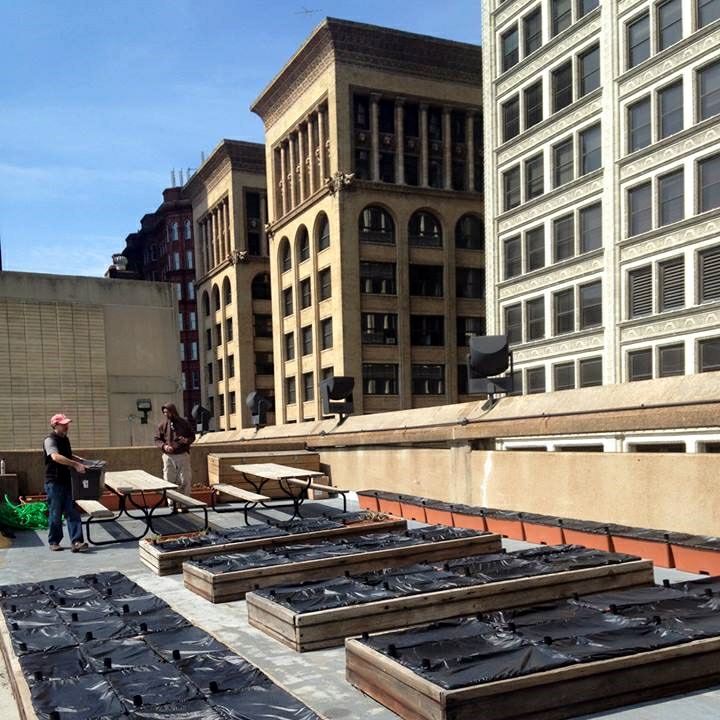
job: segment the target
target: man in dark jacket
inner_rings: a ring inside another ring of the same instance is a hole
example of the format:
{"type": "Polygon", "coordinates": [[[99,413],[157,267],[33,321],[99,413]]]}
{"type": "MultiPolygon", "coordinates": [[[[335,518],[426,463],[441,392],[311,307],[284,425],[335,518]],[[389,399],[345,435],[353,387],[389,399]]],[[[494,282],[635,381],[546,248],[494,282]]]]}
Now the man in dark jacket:
{"type": "Polygon", "coordinates": [[[174,404],[170,403],[161,406],[165,418],[158,426],[155,437],[155,445],[162,450],[163,466],[163,477],[166,481],[179,485],[179,491],[189,496],[192,486],[192,476],[189,452],[190,446],[195,439],[195,433],[190,423],[179,415],[174,404]]]}
{"type": "Polygon", "coordinates": [[[48,538],[50,550],[62,551],[61,543],[63,536],[62,516],[65,515],[71,543],[72,552],[85,552],[89,547],[83,540],[81,517],[73,503],[70,468],[81,474],[86,472],[82,457],[73,454],[70,441],[67,435],[71,419],[60,412],[50,418],[52,432],[44,439],[43,452],[45,467],[45,490],[47,497],[49,517],[49,527],[48,538]]]}

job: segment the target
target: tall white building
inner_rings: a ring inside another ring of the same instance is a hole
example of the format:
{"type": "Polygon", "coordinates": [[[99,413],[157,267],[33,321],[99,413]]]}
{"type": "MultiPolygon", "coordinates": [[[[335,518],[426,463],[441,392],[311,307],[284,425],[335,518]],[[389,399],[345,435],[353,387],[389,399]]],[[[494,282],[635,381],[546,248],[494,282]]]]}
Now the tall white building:
{"type": "Polygon", "coordinates": [[[509,334],[518,391],[532,393],[718,370],[720,361],[720,0],[483,0],[486,208],[488,296],[487,307],[488,333],[509,334]]]}

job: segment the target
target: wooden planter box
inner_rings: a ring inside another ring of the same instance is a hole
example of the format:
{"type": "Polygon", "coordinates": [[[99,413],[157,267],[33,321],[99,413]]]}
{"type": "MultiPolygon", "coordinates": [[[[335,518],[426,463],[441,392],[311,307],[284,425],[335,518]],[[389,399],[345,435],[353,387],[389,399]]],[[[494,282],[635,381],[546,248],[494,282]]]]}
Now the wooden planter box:
{"type": "Polygon", "coordinates": [[[610,529],[613,546],[616,552],[627,553],[652,560],[654,564],[661,567],[670,568],[675,567],[669,540],[669,534],[660,531],[645,529],[624,527],[612,525],[610,529]]]}
{"type": "Polygon", "coordinates": [[[364,491],[358,491],[357,496],[358,502],[361,508],[373,512],[379,512],[380,508],[377,496],[375,490],[368,490],[364,491]]]}
{"type": "Polygon", "coordinates": [[[378,494],[377,499],[378,499],[379,511],[385,513],[398,517],[402,517],[402,510],[400,500],[400,495],[393,493],[387,493],[383,492],[378,494]]]}
{"type": "Polygon", "coordinates": [[[213,573],[202,567],[188,562],[183,564],[183,576],[185,587],[213,603],[243,599],[246,593],[261,587],[326,579],[344,574],[356,574],[385,568],[400,567],[424,561],[439,561],[471,555],[500,552],[501,542],[498,535],[482,535],[421,543],[409,546],[393,547],[359,553],[221,573],[213,573]]]}
{"type": "Polygon", "coordinates": [[[720,575],[720,539],[713,537],[706,537],[698,536],[681,539],[675,538],[671,533],[670,540],[670,549],[675,568],[688,572],[710,575],[720,575]]]}
{"type": "Polygon", "coordinates": [[[613,551],[612,538],[609,531],[611,527],[607,524],[588,521],[588,522],[562,519],[561,521],[563,534],[565,542],[569,544],[575,544],[605,551],[613,551]]]}
{"type": "Polygon", "coordinates": [[[452,523],[454,527],[467,528],[482,531],[487,531],[488,529],[485,516],[480,509],[464,505],[454,505],[452,511],[452,523]]]}
{"type": "Polygon", "coordinates": [[[424,503],[424,498],[409,496],[400,496],[400,503],[401,515],[404,519],[426,523],[427,521],[424,503]]]}
{"type": "Polygon", "coordinates": [[[248,618],[250,624],[295,650],[301,652],[341,645],[348,636],[399,628],[500,609],[542,603],[576,594],[585,594],[653,583],[652,563],[642,560],[632,560],[619,564],[520,578],[382,600],[311,612],[296,612],[267,597],[251,592],[246,595],[248,618]]]}
{"type": "Polygon", "coordinates": [[[439,524],[453,527],[453,506],[447,503],[431,500],[425,500],[425,510],[426,522],[430,524],[439,524]]]}
{"type": "Polygon", "coordinates": [[[391,520],[369,520],[352,523],[340,528],[335,528],[269,538],[265,537],[221,544],[167,551],[162,552],[162,543],[156,545],[151,538],[145,538],[139,542],[139,560],[157,575],[164,576],[182,572],[182,563],[190,559],[233,552],[241,552],[296,543],[301,543],[315,539],[352,536],[378,532],[403,532],[407,526],[406,521],[401,519],[391,520]]]}
{"type": "Polygon", "coordinates": [[[548,545],[557,545],[565,543],[563,531],[558,518],[550,516],[527,513],[522,513],[522,519],[523,531],[526,541],[537,544],[548,545]]]}
{"type": "Polygon", "coordinates": [[[504,537],[519,540],[525,540],[522,521],[520,513],[512,511],[484,508],[483,512],[485,519],[486,526],[488,531],[498,533],[504,537]]]}

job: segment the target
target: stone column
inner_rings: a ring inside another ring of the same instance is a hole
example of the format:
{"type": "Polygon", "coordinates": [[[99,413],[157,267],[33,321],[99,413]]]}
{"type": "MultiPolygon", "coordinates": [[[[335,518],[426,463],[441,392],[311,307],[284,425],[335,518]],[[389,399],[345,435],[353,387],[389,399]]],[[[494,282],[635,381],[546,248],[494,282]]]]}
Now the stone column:
{"type": "Polygon", "coordinates": [[[316,149],[314,146],[314,119],[312,114],[307,117],[307,138],[308,174],[308,192],[311,196],[317,188],[315,180],[315,153],[316,149]]]}
{"type": "Polygon", "coordinates": [[[223,201],[223,221],[225,240],[226,258],[235,249],[231,229],[229,202],[229,197],[223,201]]]}
{"type": "Polygon", "coordinates": [[[296,129],[298,148],[298,171],[297,175],[299,180],[298,187],[298,203],[300,203],[306,198],[305,176],[306,158],[303,128],[299,125],[296,129]]]}
{"type": "Polygon", "coordinates": [[[468,111],[466,117],[466,175],[467,191],[474,191],[474,111],[468,111]]]}
{"type": "Polygon", "coordinates": [[[267,233],[265,228],[268,222],[266,207],[266,203],[262,201],[264,196],[260,195],[260,231],[259,254],[261,255],[269,256],[269,245],[267,233]]]}
{"type": "Polygon", "coordinates": [[[443,162],[443,185],[445,189],[452,189],[452,144],[451,121],[451,113],[449,108],[443,106],[442,115],[442,132],[443,162]]]}
{"type": "Polygon", "coordinates": [[[420,140],[420,154],[419,158],[420,168],[420,186],[424,187],[428,187],[428,164],[429,160],[428,149],[428,105],[424,103],[419,104],[420,118],[419,126],[420,140]]]}
{"type": "Polygon", "coordinates": [[[281,177],[279,185],[279,190],[281,193],[281,207],[283,216],[289,211],[289,204],[287,178],[287,145],[285,141],[282,141],[280,148],[280,171],[281,177]]]}
{"type": "Polygon", "coordinates": [[[329,169],[326,162],[326,155],[325,148],[327,128],[326,127],[326,119],[324,115],[322,106],[320,106],[316,109],[318,120],[318,160],[320,184],[322,185],[328,177],[329,169]]]}
{"type": "Polygon", "coordinates": [[[395,167],[395,179],[397,184],[404,184],[405,181],[404,176],[404,105],[405,99],[401,97],[395,99],[395,134],[396,144],[395,167]]]}
{"type": "Polygon", "coordinates": [[[297,159],[295,140],[292,134],[288,137],[289,157],[289,169],[288,173],[289,189],[289,201],[290,209],[296,207],[297,203],[296,163],[297,159]]]}
{"type": "Polygon", "coordinates": [[[379,150],[380,146],[379,129],[379,102],[381,96],[377,93],[371,93],[370,98],[370,122],[371,146],[370,179],[374,181],[379,180],[379,150]]]}

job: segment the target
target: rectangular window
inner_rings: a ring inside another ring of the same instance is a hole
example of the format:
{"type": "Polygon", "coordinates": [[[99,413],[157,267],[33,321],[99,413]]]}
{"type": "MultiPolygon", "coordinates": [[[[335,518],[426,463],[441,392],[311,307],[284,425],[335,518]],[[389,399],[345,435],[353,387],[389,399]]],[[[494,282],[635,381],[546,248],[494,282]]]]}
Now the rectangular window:
{"type": "Polygon", "coordinates": [[[302,351],[303,356],[307,356],[313,352],[313,343],[312,326],[306,326],[301,329],[301,333],[302,351]]]}
{"type": "Polygon", "coordinates": [[[720,0],[697,0],[697,23],[699,28],[703,27],[708,24],[720,18],[720,0]]]}
{"type": "Polygon", "coordinates": [[[649,95],[636,102],[628,106],[628,152],[633,152],[650,145],[652,140],[651,133],[652,129],[651,114],[651,101],[649,95]]]}
{"type": "Polygon", "coordinates": [[[291,360],[295,358],[295,353],[294,332],[289,332],[284,335],[285,357],[286,360],[291,360]]]}
{"type": "Polygon", "coordinates": [[[520,303],[504,307],[504,312],[505,330],[509,344],[518,343],[522,342],[522,311],[520,303]]]}
{"type": "Polygon", "coordinates": [[[360,262],[360,282],[361,292],[367,294],[396,294],[396,267],[394,263],[372,262],[360,262]]]}
{"type": "Polygon", "coordinates": [[[572,61],[568,61],[551,72],[553,106],[553,112],[557,112],[562,109],[570,105],[573,101],[572,61]]]}
{"type": "Polygon", "coordinates": [[[546,386],[545,367],[527,368],[526,375],[526,385],[528,394],[533,394],[544,393],[546,390],[546,386]]]}
{"type": "Polygon", "coordinates": [[[704,120],[714,116],[720,113],[720,61],[715,62],[706,66],[698,71],[698,101],[699,119],[704,120]]]}
{"type": "Polygon", "coordinates": [[[366,344],[394,345],[397,344],[397,314],[391,313],[361,313],[361,320],[362,332],[361,343],[366,344]]]}
{"type": "Polygon", "coordinates": [[[650,57],[650,20],[649,13],[645,12],[638,18],[627,26],[627,48],[628,68],[634,67],[650,57]]]}
{"type": "Polygon", "coordinates": [[[303,397],[304,401],[312,401],[314,398],[314,372],[309,372],[302,375],[303,387],[303,397]]]}
{"type": "Polygon", "coordinates": [[[579,78],[579,96],[581,97],[590,93],[600,87],[600,59],[599,46],[597,44],[585,52],[580,54],[578,58],[579,78]]]}
{"type": "Polygon", "coordinates": [[[579,313],[580,329],[584,329],[602,326],[602,286],[600,281],[596,281],[579,287],[579,313]]]}
{"type": "Polygon", "coordinates": [[[629,272],[628,276],[629,304],[629,318],[635,318],[652,314],[652,276],[651,267],[649,265],[629,272]]]}
{"type": "Polygon", "coordinates": [[[225,397],[223,394],[219,394],[221,395],[218,395],[218,412],[220,416],[226,415],[225,414],[225,397]]]}
{"type": "Polygon", "coordinates": [[[520,236],[515,236],[504,241],[503,245],[504,255],[504,278],[507,279],[520,275],[522,271],[521,262],[521,255],[520,236]]]}
{"type": "Polygon", "coordinates": [[[704,372],[720,370],[720,338],[711,338],[713,339],[703,340],[698,343],[699,372],[704,372]]]}
{"type": "Polygon", "coordinates": [[[215,325],[215,331],[216,345],[219,346],[222,344],[221,326],[220,322],[215,325]]]}
{"type": "Polygon", "coordinates": [[[274,373],[274,365],[272,352],[263,351],[261,352],[255,352],[255,371],[257,375],[268,375],[272,376],[274,373]]]}
{"type": "Polygon", "coordinates": [[[296,387],[296,381],[295,377],[288,377],[285,384],[286,390],[287,404],[294,404],[297,402],[296,387]]]}
{"type": "Polygon", "coordinates": [[[578,0],[577,11],[578,18],[582,17],[598,7],[599,4],[599,0],[578,0]]]}
{"type": "Polygon", "coordinates": [[[329,267],[320,271],[318,276],[320,299],[321,301],[331,297],[331,271],[329,267]]]}
{"type": "Polygon", "coordinates": [[[519,57],[518,30],[516,26],[513,27],[501,35],[501,51],[502,55],[501,62],[502,72],[506,71],[518,63],[519,57]]]}
{"type": "Polygon", "coordinates": [[[236,414],[236,394],[234,390],[229,393],[229,414],[236,414]]]}
{"type": "Polygon", "coordinates": [[[683,109],[683,82],[680,80],[665,87],[658,91],[659,133],[659,138],[664,138],[682,130],[684,126],[683,109]]]}
{"type": "Polygon", "coordinates": [[[229,379],[235,376],[235,368],[234,355],[229,355],[227,359],[227,375],[229,379]]]}
{"type": "Polygon", "coordinates": [[[580,249],[581,253],[588,252],[602,247],[602,219],[601,204],[597,203],[581,209],[579,213],[580,249]]]}
{"type": "Polygon", "coordinates": [[[218,382],[222,381],[224,378],[224,371],[223,360],[221,359],[216,360],[217,378],[218,382]]]}
{"type": "Polygon", "coordinates": [[[555,36],[564,30],[570,27],[572,19],[571,10],[571,0],[551,0],[550,4],[551,22],[551,36],[555,36]]]}
{"type": "Polygon", "coordinates": [[[456,326],[457,330],[457,347],[465,347],[469,346],[469,338],[473,336],[480,336],[486,334],[486,325],[485,318],[481,317],[467,317],[461,316],[457,318],[456,326]]]}
{"type": "Polygon", "coordinates": [[[574,365],[571,361],[567,363],[560,363],[553,366],[553,389],[557,391],[572,389],[575,387],[575,374],[574,365]]]}
{"type": "Polygon", "coordinates": [[[699,253],[699,303],[720,299],[720,247],[714,247],[699,253]]]}
{"type": "Polygon", "coordinates": [[[628,193],[628,235],[631,237],[648,231],[652,229],[652,207],[651,184],[649,181],[627,191],[628,193]]]}
{"type": "Polygon", "coordinates": [[[545,338],[545,326],[544,299],[541,297],[526,302],[526,339],[529,341],[545,338]]]}
{"type": "Polygon", "coordinates": [[[363,393],[367,395],[398,395],[398,364],[363,363],[363,393]]]}
{"type": "Polygon", "coordinates": [[[233,340],[233,334],[234,336],[233,327],[233,318],[227,318],[225,322],[226,342],[229,342],[233,340]]]}
{"type": "Polygon", "coordinates": [[[685,371],[684,345],[681,343],[658,347],[658,377],[664,377],[684,375],[685,371]]]}
{"type": "Polygon", "coordinates": [[[480,299],[484,298],[485,290],[485,273],[484,268],[472,268],[458,267],[456,270],[456,298],[469,298],[480,299]]]}
{"type": "Polygon", "coordinates": [[[544,267],[545,263],[545,251],[544,228],[542,225],[527,232],[525,236],[525,252],[527,271],[529,272],[544,267]]]}
{"type": "Polygon", "coordinates": [[[594,171],[600,168],[602,164],[601,143],[601,125],[597,124],[579,133],[580,149],[580,174],[584,175],[594,171]]]}
{"type": "Polygon", "coordinates": [[[543,98],[542,81],[538,81],[531,85],[524,90],[525,118],[525,130],[541,122],[543,118],[543,98]]]}
{"type": "Polygon", "coordinates": [[[283,290],[283,311],[285,317],[289,316],[293,314],[293,301],[292,286],[283,290]]]}
{"type": "Polygon", "coordinates": [[[572,214],[568,214],[553,221],[553,262],[558,262],[571,257],[574,255],[574,218],[572,214]]]}
{"type": "Polygon", "coordinates": [[[553,166],[554,187],[556,188],[574,180],[573,142],[571,138],[553,147],[553,166]]]}
{"type": "Polygon", "coordinates": [[[332,318],[328,318],[321,320],[321,349],[325,350],[331,348],[333,345],[333,339],[332,318]]]}
{"type": "Polygon", "coordinates": [[[698,169],[699,175],[698,179],[700,200],[700,212],[708,211],[720,207],[720,155],[700,161],[698,164],[698,169]]]}
{"type": "Polygon", "coordinates": [[[584,359],[579,361],[579,387],[585,387],[598,386],[602,385],[602,357],[584,359]]]}
{"type": "Polygon", "coordinates": [[[558,292],[553,295],[554,332],[554,336],[567,333],[574,331],[574,293],[573,289],[570,289],[558,292]]]}
{"type": "Polygon", "coordinates": [[[504,197],[503,210],[505,211],[509,210],[521,204],[520,166],[516,166],[503,173],[503,199],[504,197]]]}
{"type": "Polygon", "coordinates": [[[541,6],[539,6],[523,18],[523,40],[524,57],[526,57],[536,50],[540,48],[542,44],[542,19],[541,6]]]}
{"type": "Polygon", "coordinates": [[[411,364],[411,392],[415,395],[440,395],[444,394],[444,365],[411,364]]]}
{"type": "Polygon", "coordinates": [[[443,267],[431,265],[409,265],[409,272],[410,279],[409,286],[410,296],[439,297],[443,297],[443,267]]]}
{"type": "Polygon", "coordinates": [[[644,349],[638,351],[628,352],[628,380],[632,382],[650,379],[652,378],[652,349],[644,349]]]}
{"type": "Polygon", "coordinates": [[[503,141],[507,141],[519,134],[520,130],[520,110],[519,97],[517,95],[502,105],[502,115],[503,141]]]}
{"type": "Polygon", "coordinates": [[[208,350],[212,349],[212,330],[208,327],[205,332],[206,340],[206,349],[208,350]]]}
{"type": "Polygon", "coordinates": [[[178,329],[181,333],[184,329],[184,315],[181,311],[178,314],[178,329]]]}
{"type": "Polygon", "coordinates": [[[526,201],[538,197],[544,193],[544,168],[543,157],[542,153],[525,161],[525,187],[526,201]]]}
{"type": "Polygon", "coordinates": [[[658,51],[663,50],[682,39],[682,0],[665,0],[665,2],[661,2],[657,7],[658,43],[658,51]]]}
{"type": "Polygon", "coordinates": [[[659,225],[664,226],[674,222],[678,222],[684,218],[684,174],[683,169],[681,169],[662,176],[658,178],[659,225]]]}
{"type": "Polygon", "coordinates": [[[214,380],[214,366],[212,362],[209,362],[206,367],[206,371],[207,381],[209,385],[213,384],[214,380]]]}
{"type": "Polygon", "coordinates": [[[311,306],[312,301],[311,292],[311,283],[309,278],[301,280],[300,285],[301,308],[305,309],[311,306]]]}

